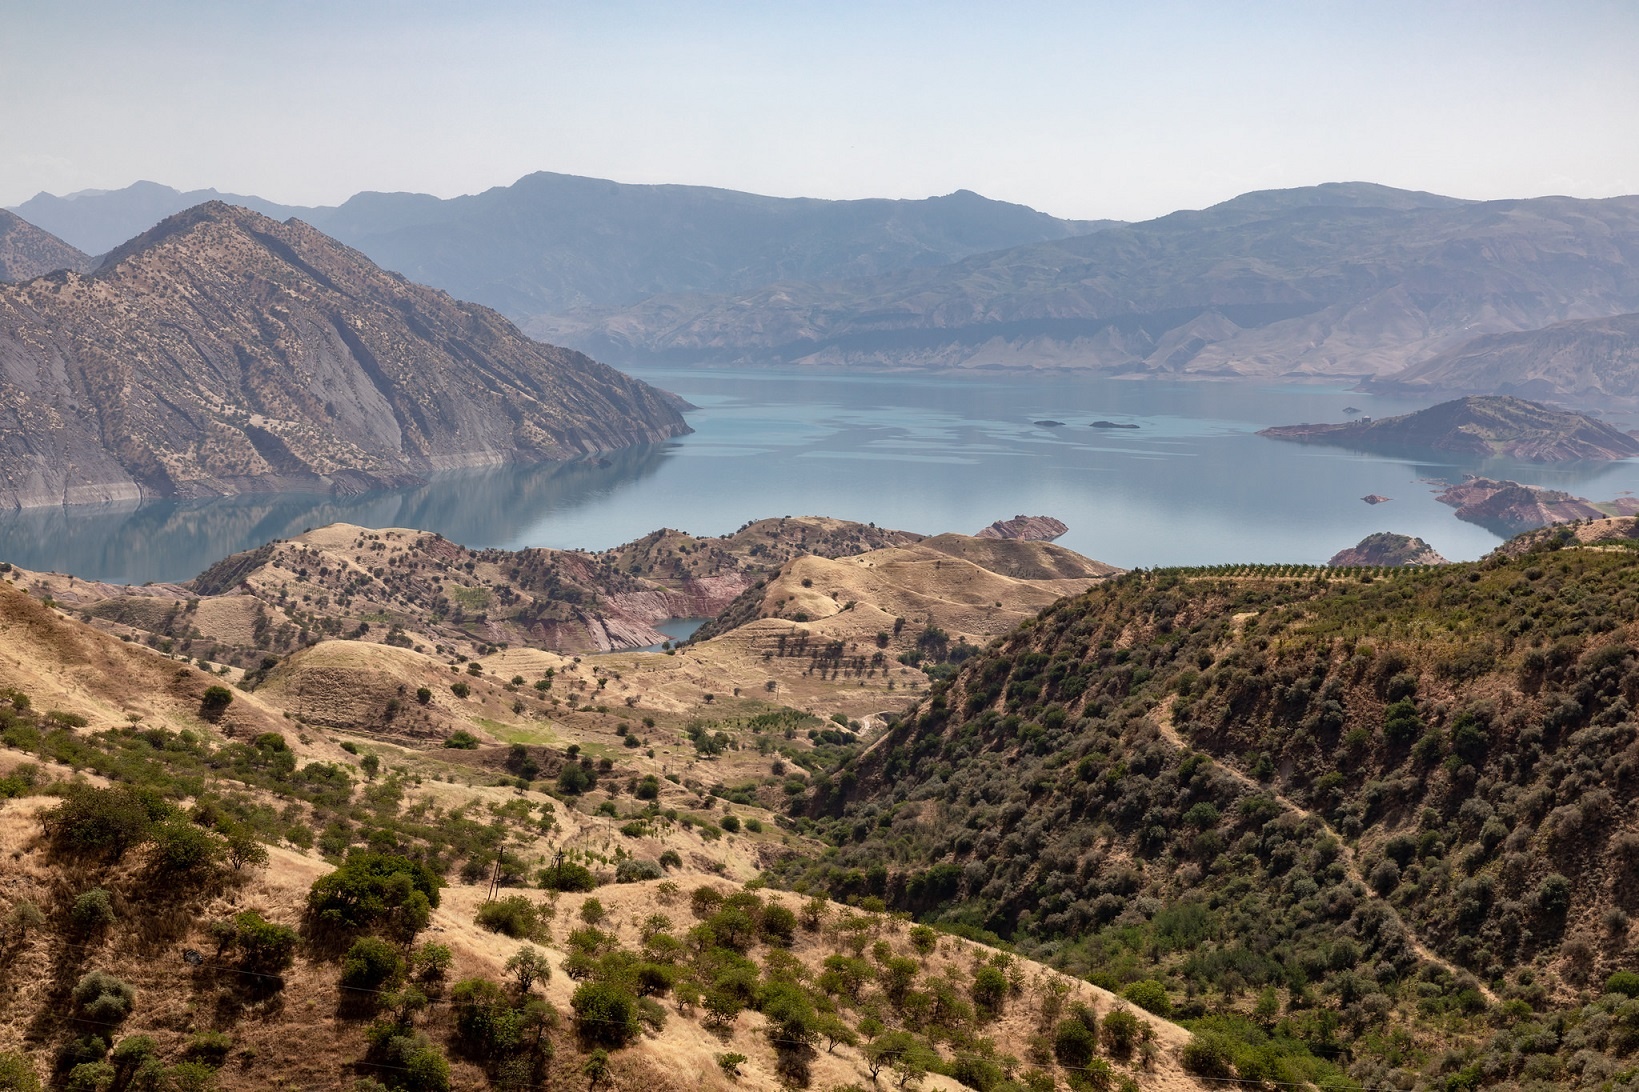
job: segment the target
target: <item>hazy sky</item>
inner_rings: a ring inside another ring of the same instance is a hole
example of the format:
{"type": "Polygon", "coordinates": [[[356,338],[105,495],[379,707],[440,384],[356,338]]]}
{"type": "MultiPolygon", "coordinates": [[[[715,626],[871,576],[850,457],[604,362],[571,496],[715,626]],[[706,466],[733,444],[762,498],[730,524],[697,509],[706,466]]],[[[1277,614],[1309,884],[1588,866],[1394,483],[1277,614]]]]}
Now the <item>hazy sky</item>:
{"type": "Polygon", "coordinates": [[[332,203],[362,189],[471,193],[540,169],[642,182],[702,183],[777,195],[918,197],[966,188],[1067,216],[1137,218],[1208,204],[1247,190],[1356,178],[1468,197],[1639,193],[1639,4],[1633,0],[1194,2],[752,2],[247,0],[0,0],[0,204],[14,204],[38,192],[120,187],[142,177],[184,188],[214,187],[292,203],[332,203]]]}

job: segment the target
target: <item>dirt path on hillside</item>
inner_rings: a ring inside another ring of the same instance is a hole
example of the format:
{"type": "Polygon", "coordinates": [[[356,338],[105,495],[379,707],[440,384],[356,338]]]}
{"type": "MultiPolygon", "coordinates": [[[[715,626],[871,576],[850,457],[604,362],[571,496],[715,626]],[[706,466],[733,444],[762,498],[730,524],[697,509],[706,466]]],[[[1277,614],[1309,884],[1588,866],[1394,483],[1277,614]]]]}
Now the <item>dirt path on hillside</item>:
{"type": "MultiPolygon", "coordinates": [[[[1424,943],[1391,903],[1377,893],[1365,879],[1359,867],[1354,847],[1344,838],[1320,815],[1303,807],[1271,786],[1263,785],[1244,773],[1214,757],[1216,765],[1251,790],[1272,796],[1282,807],[1317,822],[1341,846],[1341,857],[1348,877],[1361,885],[1367,897],[1384,905],[1399,925],[1409,947],[1422,959],[1445,969],[1454,976],[1464,974],[1461,969],[1437,953],[1424,943]]],[[[1169,695],[1156,709],[1153,721],[1163,737],[1179,749],[1196,750],[1178,731],[1172,717],[1175,695],[1169,695]]],[[[1498,999],[1483,982],[1478,982],[1478,988],[1489,1004],[1496,1004],[1498,999]]]]}

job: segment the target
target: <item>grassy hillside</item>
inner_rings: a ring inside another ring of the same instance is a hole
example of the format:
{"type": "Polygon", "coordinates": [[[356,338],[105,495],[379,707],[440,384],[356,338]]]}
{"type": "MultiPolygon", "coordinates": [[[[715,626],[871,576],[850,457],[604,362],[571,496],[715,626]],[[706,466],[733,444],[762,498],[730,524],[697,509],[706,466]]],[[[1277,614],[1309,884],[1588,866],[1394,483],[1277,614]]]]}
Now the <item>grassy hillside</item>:
{"type": "Polygon", "coordinates": [[[784,881],[819,885],[836,897],[874,896],[926,919],[996,934],[1033,955],[1182,1017],[1221,1049],[1206,1071],[1252,1080],[1313,1079],[1318,1064],[1363,1085],[1398,1087],[1631,1087],[1639,1026],[1632,925],[1639,832],[1628,804],[1639,778],[1639,745],[1630,713],[1639,696],[1639,555],[1618,539],[1582,546],[1574,535],[1541,535],[1530,548],[1476,563],[1414,569],[1325,571],[1282,566],[1132,573],[1060,602],[976,658],[861,754],[818,780],[808,803],[813,829],[833,844],[826,856],[782,863],[784,881]]]}

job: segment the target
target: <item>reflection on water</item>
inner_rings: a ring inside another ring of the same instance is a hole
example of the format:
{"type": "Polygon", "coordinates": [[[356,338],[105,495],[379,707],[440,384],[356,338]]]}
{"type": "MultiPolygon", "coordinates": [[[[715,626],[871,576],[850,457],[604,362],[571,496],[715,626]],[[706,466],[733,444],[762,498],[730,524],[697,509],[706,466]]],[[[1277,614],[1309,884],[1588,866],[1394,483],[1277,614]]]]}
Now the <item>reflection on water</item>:
{"type": "Polygon", "coordinates": [[[1424,479],[1460,480],[1466,473],[1512,479],[1602,500],[1639,488],[1639,462],[1537,465],[1504,460],[1398,458],[1257,437],[1266,425],[1346,419],[1351,404],[1378,418],[1429,404],[1320,386],[1016,376],[956,377],[656,368],[637,373],[703,407],[689,416],[695,435],[588,463],[451,474],[419,489],[354,497],[265,496],[192,503],[31,511],[0,516],[0,557],[22,565],[126,582],[187,579],[224,555],[334,521],[428,529],[470,546],[605,548],[666,526],[714,536],[767,516],[820,514],[931,533],[974,530],[1017,513],[1057,516],[1071,527],[1060,543],[1091,557],[1126,567],[1245,561],[1319,562],[1377,530],[1422,536],[1448,559],[1478,558],[1500,540],[1488,530],[1458,521],[1424,479]],[[1140,426],[1118,430],[1090,427],[1096,419],[1140,426]],[[1359,499],[1374,492],[1394,499],[1374,508],[1359,499]],[[1042,418],[1064,421],[1062,428],[1035,426],[1042,418]]]}
{"type": "Polygon", "coordinates": [[[22,566],[123,583],[187,580],[226,555],[331,523],[346,522],[371,527],[406,527],[439,532],[453,541],[478,546],[510,543],[545,510],[593,503],[654,472],[672,454],[668,445],[654,445],[613,453],[601,459],[526,467],[509,467],[445,474],[418,488],[341,497],[304,494],[261,494],[211,500],[24,510],[0,516],[0,557],[22,566]]]}

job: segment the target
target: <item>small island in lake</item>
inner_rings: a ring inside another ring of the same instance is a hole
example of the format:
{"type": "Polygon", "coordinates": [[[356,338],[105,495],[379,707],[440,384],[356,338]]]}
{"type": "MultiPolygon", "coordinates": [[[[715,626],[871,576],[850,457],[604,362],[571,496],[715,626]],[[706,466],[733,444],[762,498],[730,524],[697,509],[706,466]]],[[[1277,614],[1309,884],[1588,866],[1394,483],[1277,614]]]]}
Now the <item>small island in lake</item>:
{"type": "Polygon", "coordinates": [[[1098,420],[1091,423],[1089,427],[1103,429],[1138,429],[1140,425],[1129,423],[1120,423],[1104,420],[1098,420]]]}
{"type": "Polygon", "coordinates": [[[1362,450],[1395,453],[1418,450],[1510,457],[1538,463],[1580,460],[1619,460],[1639,455],[1639,439],[1585,414],[1560,410],[1519,398],[1504,396],[1475,396],[1452,400],[1412,414],[1374,420],[1367,418],[1344,423],[1280,426],[1260,430],[1259,435],[1280,439],[1340,445],[1362,450]]]}
{"type": "Polygon", "coordinates": [[[1021,514],[1010,520],[995,522],[977,532],[975,537],[980,538],[1038,541],[1052,541],[1066,533],[1069,526],[1054,518],[1043,516],[1028,516],[1021,514]]]}
{"type": "Polygon", "coordinates": [[[1373,493],[1375,494],[1369,494],[1361,498],[1362,501],[1371,505],[1375,505],[1388,502],[1392,499],[1388,497],[1373,493]]]}
{"type": "Polygon", "coordinates": [[[1039,420],[1032,422],[1037,426],[1051,428],[1064,426],[1065,422],[1054,420],[1039,420]]]}
{"type": "Polygon", "coordinates": [[[1446,564],[1447,560],[1420,538],[1389,532],[1378,532],[1368,536],[1355,546],[1339,552],[1326,563],[1332,567],[1371,566],[1401,566],[1446,564]]]}

